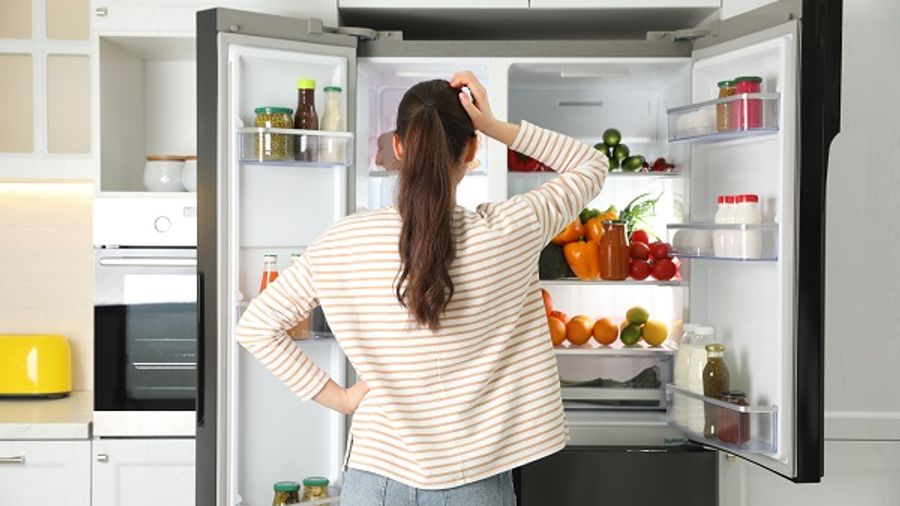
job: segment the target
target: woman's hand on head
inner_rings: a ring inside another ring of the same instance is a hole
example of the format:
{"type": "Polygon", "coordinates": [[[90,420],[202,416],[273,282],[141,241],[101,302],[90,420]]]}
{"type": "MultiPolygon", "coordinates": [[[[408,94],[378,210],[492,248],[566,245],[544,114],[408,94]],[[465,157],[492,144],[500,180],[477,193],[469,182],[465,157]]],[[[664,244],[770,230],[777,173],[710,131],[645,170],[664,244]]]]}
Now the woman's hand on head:
{"type": "Polygon", "coordinates": [[[492,114],[486,90],[474,74],[470,71],[462,71],[454,74],[450,80],[450,86],[459,90],[459,100],[471,119],[474,127],[486,135],[503,143],[508,146],[514,142],[519,132],[519,126],[497,120],[492,114]],[[471,97],[461,89],[466,86],[470,91],[471,97]]]}
{"type": "Polygon", "coordinates": [[[471,119],[476,130],[479,130],[490,136],[491,129],[496,120],[493,115],[490,106],[486,90],[474,74],[470,71],[463,71],[454,73],[450,81],[451,88],[459,89],[459,99],[471,119]],[[469,89],[471,96],[462,90],[463,86],[469,89]]]}

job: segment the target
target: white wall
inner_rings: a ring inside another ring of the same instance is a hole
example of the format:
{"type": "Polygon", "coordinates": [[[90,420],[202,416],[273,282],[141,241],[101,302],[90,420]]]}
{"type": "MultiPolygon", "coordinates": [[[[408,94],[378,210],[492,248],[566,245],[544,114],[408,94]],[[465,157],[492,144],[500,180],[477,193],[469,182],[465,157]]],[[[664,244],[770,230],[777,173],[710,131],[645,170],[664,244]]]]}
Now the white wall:
{"type": "Polygon", "coordinates": [[[832,506],[851,504],[884,506],[900,504],[900,332],[900,270],[893,267],[893,252],[900,249],[900,226],[897,222],[900,204],[900,102],[892,94],[892,83],[900,82],[900,34],[894,26],[900,18],[900,3],[895,0],[848,0],[844,2],[841,132],[832,145],[827,193],[826,288],[826,474],[820,485],[795,485],[743,462],[723,462],[721,476],[722,506],[759,506],[777,504],[832,506]]]}

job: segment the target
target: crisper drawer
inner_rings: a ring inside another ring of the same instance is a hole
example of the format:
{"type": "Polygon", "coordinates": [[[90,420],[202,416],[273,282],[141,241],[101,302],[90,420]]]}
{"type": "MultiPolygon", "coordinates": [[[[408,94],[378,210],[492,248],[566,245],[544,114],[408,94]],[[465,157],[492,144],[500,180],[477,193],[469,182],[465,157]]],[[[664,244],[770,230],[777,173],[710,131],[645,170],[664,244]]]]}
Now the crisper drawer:
{"type": "Polygon", "coordinates": [[[666,397],[665,386],[672,376],[673,349],[666,347],[652,347],[639,345],[634,347],[557,347],[556,353],[563,397],[567,409],[666,409],[666,397]]]}

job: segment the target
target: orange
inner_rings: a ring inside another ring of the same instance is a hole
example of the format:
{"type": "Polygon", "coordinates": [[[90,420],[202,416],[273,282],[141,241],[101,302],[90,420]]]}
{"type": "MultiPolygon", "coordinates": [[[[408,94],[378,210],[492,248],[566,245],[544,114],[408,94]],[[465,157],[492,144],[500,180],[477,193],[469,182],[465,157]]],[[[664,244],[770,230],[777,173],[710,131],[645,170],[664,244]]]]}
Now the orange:
{"type": "Polygon", "coordinates": [[[555,347],[561,345],[566,338],[566,325],[559,319],[551,316],[547,318],[552,342],[555,347]]]}
{"type": "Polygon", "coordinates": [[[567,314],[561,311],[555,310],[554,310],[549,313],[549,316],[554,317],[560,320],[565,324],[569,324],[568,323],[570,319],[567,314]]]}
{"type": "Polygon", "coordinates": [[[545,314],[549,315],[553,309],[553,305],[552,298],[550,294],[547,290],[542,288],[541,290],[542,292],[543,303],[545,308],[545,314]]]}
{"type": "Polygon", "coordinates": [[[582,345],[588,342],[591,337],[594,324],[593,320],[586,316],[580,315],[572,318],[566,326],[566,331],[567,339],[574,345],[582,345]]]}
{"type": "Polygon", "coordinates": [[[603,318],[596,321],[593,327],[593,337],[599,344],[608,346],[616,341],[619,333],[619,328],[612,321],[607,318],[603,318]]]}

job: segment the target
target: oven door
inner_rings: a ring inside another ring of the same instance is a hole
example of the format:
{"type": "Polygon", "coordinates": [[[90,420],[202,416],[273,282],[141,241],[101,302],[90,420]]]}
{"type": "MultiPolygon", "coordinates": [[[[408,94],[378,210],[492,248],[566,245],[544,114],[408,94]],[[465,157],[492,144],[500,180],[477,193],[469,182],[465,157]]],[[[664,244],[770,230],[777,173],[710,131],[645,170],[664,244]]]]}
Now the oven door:
{"type": "Polygon", "coordinates": [[[95,433],[102,436],[161,435],[192,435],[196,391],[197,295],[195,249],[96,248],[95,253],[95,342],[94,350],[95,433]]]}

